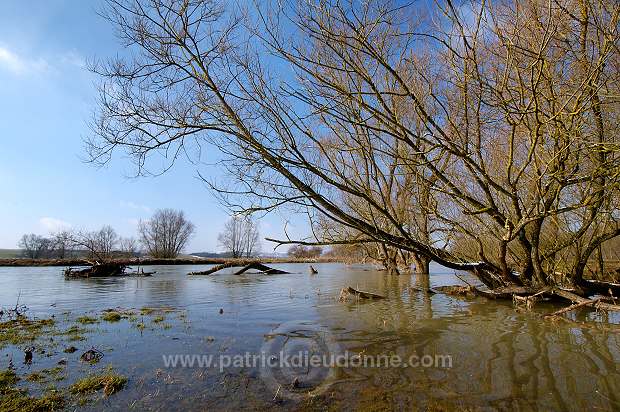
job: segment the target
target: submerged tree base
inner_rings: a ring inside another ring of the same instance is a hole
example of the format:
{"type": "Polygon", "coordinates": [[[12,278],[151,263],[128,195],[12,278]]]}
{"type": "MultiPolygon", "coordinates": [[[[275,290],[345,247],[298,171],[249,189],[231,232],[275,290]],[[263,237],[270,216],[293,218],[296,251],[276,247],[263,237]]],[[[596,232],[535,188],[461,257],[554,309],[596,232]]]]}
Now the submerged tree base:
{"type": "Polygon", "coordinates": [[[609,295],[605,296],[583,297],[584,291],[580,289],[553,287],[546,287],[537,289],[528,287],[518,286],[497,288],[492,290],[484,290],[471,285],[452,285],[450,286],[441,286],[431,289],[432,292],[456,296],[462,296],[470,298],[475,297],[483,297],[491,299],[512,299],[516,305],[525,307],[530,310],[535,303],[543,299],[548,300],[559,300],[564,302],[569,301],[570,305],[553,313],[545,315],[545,318],[555,318],[560,315],[582,307],[592,307],[597,310],[616,311],[620,311],[620,305],[616,304],[616,299],[612,293],[611,289],[608,289],[609,295]]]}

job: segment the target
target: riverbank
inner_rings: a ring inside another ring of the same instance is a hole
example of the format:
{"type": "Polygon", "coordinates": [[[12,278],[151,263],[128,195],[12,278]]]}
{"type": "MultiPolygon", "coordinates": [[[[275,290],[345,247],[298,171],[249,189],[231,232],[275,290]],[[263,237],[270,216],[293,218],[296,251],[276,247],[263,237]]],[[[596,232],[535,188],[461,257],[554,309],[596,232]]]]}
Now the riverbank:
{"type": "MultiPolygon", "coordinates": [[[[241,265],[246,265],[251,262],[272,263],[321,263],[340,262],[340,259],[334,258],[322,257],[309,259],[305,258],[258,258],[254,259],[240,258],[183,258],[165,259],[142,257],[144,258],[125,258],[113,259],[112,262],[128,266],[151,265],[193,265],[216,264],[223,264],[237,262],[241,265]]],[[[18,258],[16,259],[0,259],[0,267],[52,266],[58,266],[62,267],[73,266],[90,266],[89,260],[80,258],[62,259],[40,259],[18,258]]]]}

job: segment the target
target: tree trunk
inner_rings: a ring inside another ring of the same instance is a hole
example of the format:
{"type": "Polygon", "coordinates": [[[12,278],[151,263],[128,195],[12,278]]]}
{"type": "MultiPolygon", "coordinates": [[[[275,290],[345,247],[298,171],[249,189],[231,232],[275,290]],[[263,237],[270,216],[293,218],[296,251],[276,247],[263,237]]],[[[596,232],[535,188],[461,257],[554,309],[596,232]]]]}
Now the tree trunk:
{"type": "Polygon", "coordinates": [[[417,254],[413,256],[415,267],[414,271],[415,273],[428,275],[429,273],[429,268],[431,260],[428,258],[417,254]]]}

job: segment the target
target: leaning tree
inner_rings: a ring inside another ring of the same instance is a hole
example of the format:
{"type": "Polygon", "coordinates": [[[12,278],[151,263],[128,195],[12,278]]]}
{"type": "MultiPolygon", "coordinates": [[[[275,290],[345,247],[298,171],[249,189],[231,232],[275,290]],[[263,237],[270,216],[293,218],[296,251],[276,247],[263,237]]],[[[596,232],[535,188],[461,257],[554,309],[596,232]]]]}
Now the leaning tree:
{"type": "Polygon", "coordinates": [[[148,173],[152,156],[158,152],[173,163],[179,156],[200,153],[205,143],[221,149],[222,162],[232,179],[224,185],[209,182],[232,208],[246,212],[286,207],[305,211],[314,227],[328,220],[341,236],[320,235],[300,243],[325,244],[382,244],[455,269],[473,271],[487,286],[569,284],[581,287],[593,257],[602,245],[620,235],[620,151],[618,139],[619,35],[620,4],[603,0],[514,0],[501,3],[440,1],[425,10],[417,4],[386,0],[261,2],[249,10],[238,10],[216,0],[108,0],[104,14],[115,26],[122,41],[134,53],[92,67],[101,77],[101,98],[88,147],[93,161],[106,162],[116,149],[124,149],[134,158],[139,173],[148,173]]]}

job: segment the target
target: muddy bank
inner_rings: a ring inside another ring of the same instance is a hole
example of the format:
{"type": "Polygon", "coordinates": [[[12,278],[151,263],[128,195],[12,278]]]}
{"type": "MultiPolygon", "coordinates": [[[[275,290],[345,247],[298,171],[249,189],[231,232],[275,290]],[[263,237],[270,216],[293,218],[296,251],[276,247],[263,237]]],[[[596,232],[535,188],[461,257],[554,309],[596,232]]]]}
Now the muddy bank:
{"type": "MultiPolygon", "coordinates": [[[[269,258],[251,259],[241,258],[237,259],[231,258],[182,258],[168,259],[146,258],[130,258],[126,259],[113,259],[112,262],[128,266],[149,265],[193,265],[216,264],[224,264],[228,263],[241,262],[245,265],[249,262],[274,263],[298,263],[339,262],[339,260],[334,258],[317,258],[311,259],[289,258],[269,258]]],[[[16,259],[0,259],[0,267],[50,266],[90,266],[89,260],[79,258],[75,259],[39,259],[20,258],[16,259]]]]}

